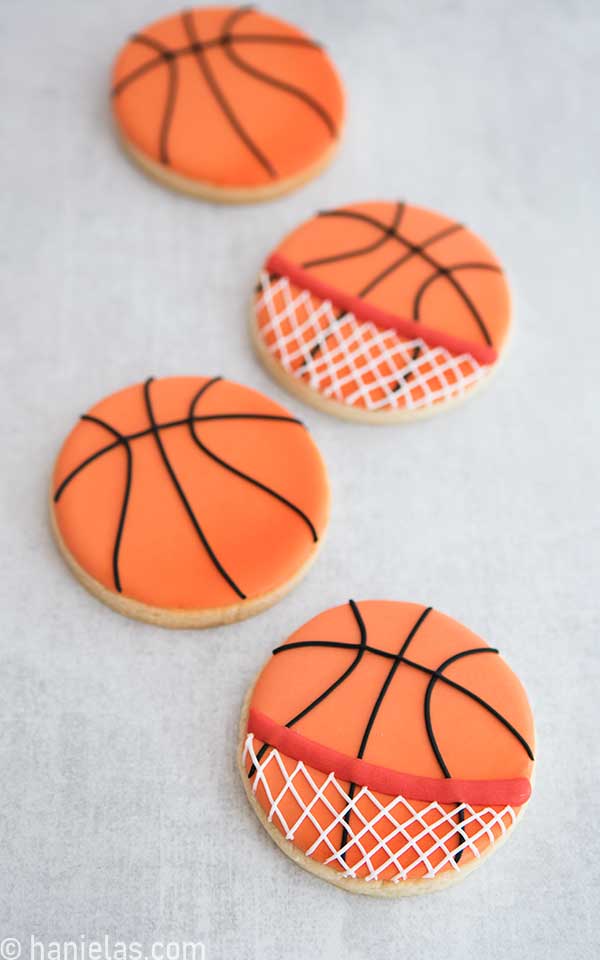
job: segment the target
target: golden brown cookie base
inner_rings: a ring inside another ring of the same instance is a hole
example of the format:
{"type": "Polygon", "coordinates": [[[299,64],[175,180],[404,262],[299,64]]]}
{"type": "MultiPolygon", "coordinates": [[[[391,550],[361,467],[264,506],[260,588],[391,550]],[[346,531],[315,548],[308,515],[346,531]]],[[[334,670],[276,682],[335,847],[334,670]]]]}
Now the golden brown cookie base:
{"type": "Polygon", "coordinates": [[[250,328],[252,343],[261,362],[270,375],[288,392],[309,405],[341,419],[362,423],[383,424],[410,422],[429,418],[439,413],[459,406],[474,394],[479,392],[493,379],[507,352],[508,342],[503,347],[502,352],[485,377],[456,397],[416,409],[392,408],[385,410],[371,410],[342,403],[337,400],[326,397],[302,381],[287,373],[278,360],[267,348],[261,335],[257,321],[254,301],[251,307],[250,328]]]}
{"type": "Polygon", "coordinates": [[[276,180],[271,183],[256,187],[224,187],[192,179],[174,171],[170,168],[153,160],[128,141],[119,131],[120,140],[128,156],[152,178],[176,191],[215,203],[230,204],[240,204],[267,201],[289,193],[320,175],[331,163],[338,150],[341,134],[324,153],[316,163],[306,168],[295,176],[276,180]]]}
{"type": "Polygon", "coordinates": [[[50,499],[50,518],[51,528],[60,552],[77,580],[95,597],[122,615],[158,626],[179,629],[193,628],[198,629],[230,624],[244,620],[262,612],[276,603],[295,587],[306,574],[314,562],[321,548],[326,532],[328,517],[322,534],[307,560],[294,576],[276,589],[259,597],[237,602],[227,607],[191,609],[173,609],[151,606],[127,597],[108,589],[85,571],[75,559],[65,544],[57,525],[52,497],[50,499]]]}
{"type": "Polygon", "coordinates": [[[445,871],[432,878],[423,878],[416,880],[406,880],[397,882],[378,880],[369,881],[357,878],[347,877],[335,869],[307,856],[289,840],[280,831],[268,818],[255,796],[244,764],[243,753],[246,738],[248,715],[254,683],[244,701],[240,722],[238,752],[238,766],[245,791],[251,806],[262,825],[281,851],[299,866],[323,880],[351,893],[391,899],[400,897],[420,895],[443,890],[461,881],[491,856],[505,841],[523,815],[525,807],[521,808],[513,825],[481,854],[460,867],[459,871],[451,870],[445,871]]]}

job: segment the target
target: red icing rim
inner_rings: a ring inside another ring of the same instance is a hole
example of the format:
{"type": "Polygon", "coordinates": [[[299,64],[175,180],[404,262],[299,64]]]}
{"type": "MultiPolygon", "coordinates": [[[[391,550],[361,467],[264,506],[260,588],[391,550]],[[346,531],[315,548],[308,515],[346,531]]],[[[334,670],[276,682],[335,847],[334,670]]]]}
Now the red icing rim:
{"type": "Polygon", "coordinates": [[[248,717],[248,732],[293,759],[301,761],[324,773],[335,773],[339,778],[387,795],[443,804],[466,803],[477,806],[495,806],[508,805],[517,807],[527,802],[531,794],[531,783],[526,777],[507,779],[467,780],[452,778],[432,778],[403,773],[352,757],[320,744],[274,721],[263,713],[251,708],[248,717]]]}
{"type": "Polygon", "coordinates": [[[489,345],[476,343],[424,325],[407,318],[398,316],[366,302],[359,297],[349,294],[322,280],[292,261],[277,253],[272,253],[266,261],[265,268],[269,273],[285,276],[295,285],[352,314],[360,321],[371,322],[381,328],[393,330],[401,336],[410,339],[422,339],[431,347],[442,347],[454,355],[468,354],[481,364],[490,365],[496,362],[498,355],[496,350],[489,345]]]}

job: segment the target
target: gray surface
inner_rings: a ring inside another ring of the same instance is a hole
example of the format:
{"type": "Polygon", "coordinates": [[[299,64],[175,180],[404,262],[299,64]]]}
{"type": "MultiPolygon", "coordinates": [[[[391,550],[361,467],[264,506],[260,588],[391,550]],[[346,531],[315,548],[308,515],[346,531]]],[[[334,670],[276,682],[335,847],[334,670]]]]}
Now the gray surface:
{"type": "Polygon", "coordinates": [[[344,150],[329,173],[299,193],[265,207],[221,209],[193,202],[155,186],[129,165],[114,143],[106,102],[107,70],[121,38],[165,10],[158,0],[38,3],[2,0],[0,66],[2,195],[3,502],[0,847],[0,935],[52,939],[107,935],[125,940],[203,939],[209,958],[468,956],[509,959],[596,955],[600,808],[591,773],[598,767],[598,380],[600,295],[597,281],[600,147],[598,127],[600,12],[597,3],[439,3],[280,2],[270,6],[328,42],[348,86],[350,113],[344,150]],[[299,870],[275,849],[246,804],[233,762],[238,713],[244,691],[271,647],[309,616],[350,596],[414,599],[435,604],[497,644],[527,685],[536,714],[539,740],[537,784],[530,810],[511,842],[478,874],[445,894],[393,904],[348,896],[299,870]],[[122,619],[88,596],[69,575],[51,542],[46,519],[46,489],[53,456],[75,417],[103,395],[146,376],[218,372],[265,390],[307,419],[331,468],[334,508],[329,540],[313,573],[286,601],[247,624],[205,633],[169,633],[122,619]],[[262,255],[287,230],[317,208],[353,200],[400,196],[454,214],[486,237],[505,262],[513,285],[517,326],[511,355],[491,388],[452,414],[408,428],[355,428],[304,408],[274,386],[251,354],[244,327],[247,296],[262,255]]]}

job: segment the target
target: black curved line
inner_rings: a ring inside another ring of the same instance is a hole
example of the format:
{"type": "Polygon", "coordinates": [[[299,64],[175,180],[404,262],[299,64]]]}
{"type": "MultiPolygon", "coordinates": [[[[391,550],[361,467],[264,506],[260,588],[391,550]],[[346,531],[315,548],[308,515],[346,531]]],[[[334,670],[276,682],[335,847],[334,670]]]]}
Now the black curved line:
{"type": "MultiPolygon", "coordinates": [[[[531,760],[535,759],[531,748],[525,739],[513,725],[500,713],[486,701],[469,689],[445,676],[440,675],[439,680],[457,690],[470,698],[476,702],[497,719],[520,743],[531,760]]],[[[430,675],[436,672],[420,664],[405,658],[404,661],[407,665],[430,675]]],[[[492,652],[499,652],[491,647],[492,652]]]]}
{"type": "MultiPolygon", "coordinates": [[[[165,61],[165,55],[171,55],[175,58],[196,53],[197,49],[195,45],[172,49],[159,44],[159,42],[138,33],[130,38],[130,42],[142,42],[156,50],[160,50],[159,56],[134,69],[114,86],[111,92],[111,96],[117,96],[130,84],[165,61]]],[[[318,50],[323,48],[322,44],[309,38],[287,36],[278,34],[237,34],[228,36],[226,42],[243,43],[272,43],[276,45],[289,45],[302,46],[318,50]]],[[[224,40],[222,35],[202,43],[205,49],[223,45],[224,40]]]]}
{"type": "MultiPolygon", "coordinates": [[[[245,42],[270,43],[301,46],[307,47],[318,50],[324,49],[322,44],[309,38],[297,37],[275,34],[237,34],[229,35],[229,39],[238,42],[245,42]]],[[[220,37],[217,42],[222,43],[223,41],[220,37]]]]}
{"type": "MultiPolygon", "coordinates": [[[[366,253],[371,252],[386,243],[396,232],[405,210],[405,202],[397,203],[395,212],[391,223],[377,241],[369,247],[365,247],[359,252],[366,253]]],[[[327,330],[319,335],[316,342],[312,346],[309,351],[309,356],[300,367],[298,371],[306,371],[310,363],[314,359],[325,344],[333,329],[333,325],[330,325],[327,330]]],[[[305,267],[318,265],[319,263],[330,262],[335,258],[329,258],[326,260],[314,261],[303,264],[305,267]]],[[[340,322],[347,315],[347,311],[342,310],[336,317],[336,322],[340,322]]],[[[358,253],[350,255],[358,255],[358,253]]]]}
{"type": "Polygon", "coordinates": [[[432,674],[427,687],[424,699],[424,714],[427,733],[433,752],[445,778],[449,778],[452,776],[444,760],[436,740],[432,726],[430,705],[432,692],[443,671],[454,662],[467,656],[479,653],[484,653],[495,652],[491,647],[480,647],[462,651],[446,659],[432,674]]]}
{"type": "MultiPolygon", "coordinates": [[[[451,778],[451,774],[440,750],[433,729],[431,717],[431,696],[436,683],[445,669],[454,662],[464,657],[480,653],[493,652],[491,647],[480,647],[460,652],[450,657],[439,666],[429,680],[424,700],[424,717],[428,738],[438,764],[445,778],[451,778]]],[[[459,827],[457,834],[457,850],[453,856],[454,862],[458,865],[463,853],[462,844],[466,842],[466,836],[459,827]]],[[[458,809],[458,824],[462,824],[464,820],[464,808],[461,804],[457,804],[454,809],[458,809]]]]}
{"type": "Polygon", "coordinates": [[[192,399],[189,410],[189,428],[192,439],[203,453],[226,470],[263,491],[290,509],[300,517],[309,528],[314,542],[318,542],[317,531],[309,518],[301,509],[288,499],[273,489],[235,467],[227,461],[220,457],[207,447],[205,443],[201,441],[196,432],[195,423],[193,419],[196,405],[208,386],[216,381],[212,381],[204,386],[192,399]]]}
{"type": "Polygon", "coordinates": [[[161,162],[167,165],[169,164],[168,142],[179,85],[179,73],[176,58],[170,57],[165,61],[168,68],[168,83],[167,96],[162,119],[161,124],[159,144],[159,154],[161,162]]]}
{"type": "Polygon", "coordinates": [[[417,255],[417,253],[434,244],[445,237],[464,229],[463,224],[455,223],[437,232],[418,245],[418,249],[411,249],[389,265],[375,277],[362,289],[358,295],[362,297],[369,293],[384,280],[408,261],[417,255]]]}
{"type": "Polygon", "coordinates": [[[317,100],[295,85],[280,80],[250,64],[243,60],[230,44],[229,39],[237,36],[230,32],[235,23],[252,9],[249,7],[242,7],[232,12],[224,22],[221,33],[223,44],[223,52],[234,65],[254,78],[283,91],[301,100],[315,112],[325,124],[332,137],[337,137],[337,129],[330,115],[317,100]]]}
{"type": "Polygon", "coordinates": [[[128,440],[108,423],[93,415],[85,415],[80,419],[95,423],[108,431],[114,436],[118,438],[117,443],[125,448],[127,462],[125,487],[117,530],[113,547],[113,557],[112,562],[114,583],[117,591],[121,594],[122,590],[119,569],[119,554],[130,495],[132,478],[132,453],[128,440]]]}
{"type": "MultiPolygon", "coordinates": [[[[417,254],[417,249],[411,249],[378,274],[364,287],[358,293],[358,297],[364,297],[389,275],[417,254]]],[[[436,232],[419,245],[419,250],[435,243],[446,236],[463,228],[461,224],[453,224],[448,227],[436,232]]],[[[414,374],[410,369],[407,374],[403,374],[404,367],[398,374],[399,380],[391,392],[396,392],[402,388],[414,374]]],[[[310,355],[313,360],[330,334],[331,326],[328,332],[310,349],[310,355]]],[[[395,235],[398,224],[386,228],[385,237],[379,238],[386,240],[395,235]]],[[[421,348],[417,346],[413,352],[411,363],[415,361],[421,352],[421,348]]],[[[346,313],[341,313],[337,320],[342,320],[346,313]]],[[[304,367],[308,366],[309,361],[305,361],[304,367]]]]}
{"type": "Polygon", "coordinates": [[[143,34],[136,34],[131,37],[131,42],[136,42],[146,46],[158,53],[158,57],[136,69],[116,85],[113,91],[113,96],[118,95],[130,83],[163,62],[168,67],[168,83],[166,100],[160,125],[159,144],[159,152],[160,162],[169,165],[168,148],[168,141],[178,90],[178,72],[177,61],[175,53],[162,43],[154,38],[143,34]]]}
{"type": "Polygon", "coordinates": [[[424,294],[429,287],[440,278],[457,270],[471,269],[480,270],[485,270],[500,273],[500,268],[493,264],[491,264],[472,262],[474,263],[464,263],[458,264],[444,268],[426,278],[416,292],[413,302],[413,317],[416,322],[420,321],[420,311],[421,301],[424,294]]]}
{"type": "Polygon", "coordinates": [[[392,680],[402,660],[407,649],[425,620],[434,608],[428,607],[422,611],[414,625],[407,636],[388,673],[373,707],[363,734],[363,735],[357,756],[360,760],[363,756],[376,718],[392,680]]]}
{"type": "Polygon", "coordinates": [[[272,34],[231,34],[231,30],[236,23],[245,16],[255,10],[255,6],[251,4],[247,4],[233,9],[224,21],[217,42],[222,43],[227,43],[233,40],[287,43],[321,49],[322,45],[315,41],[309,38],[299,37],[292,37],[284,35],[272,34]]]}
{"type": "MultiPolygon", "coordinates": [[[[357,759],[362,759],[374,724],[379,711],[394,676],[407,649],[421,626],[433,609],[427,606],[422,612],[403,643],[388,672],[368,719],[357,755],[357,759]]],[[[341,852],[346,845],[348,837],[351,812],[350,805],[343,818],[343,827],[339,848],[341,852]]],[[[352,781],[349,786],[348,796],[351,803],[357,786],[352,781]]],[[[342,855],[342,859],[345,863],[345,851],[342,855]]]]}
{"type": "MultiPolygon", "coordinates": [[[[386,233],[370,244],[345,252],[311,260],[301,263],[302,268],[308,269],[313,267],[320,266],[364,255],[368,255],[381,247],[388,242],[390,238],[390,234],[386,233]]],[[[396,230],[398,226],[405,208],[405,203],[397,203],[395,215],[390,229],[396,230]]]]}
{"type": "Polygon", "coordinates": [[[275,169],[254,141],[244,129],[217,81],[199,40],[193,18],[192,12],[188,10],[182,13],[182,20],[187,34],[194,49],[196,60],[209,88],[233,130],[253,155],[266,172],[273,178],[277,175],[275,169]]]}
{"type": "MultiPolygon", "coordinates": [[[[476,702],[503,724],[522,745],[530,759],[534,761],[534,755],[528,743],[515,727],[498,711],[471,690],[441,674],[438,679],[443,683],[455,689],[476,702]]],[[[273,649],[273,654],[283,653],[287,650],[302,647],[317,646],[348,649],[357,649],[357,644],[329,641],[300,641],[289,644],[285,644],[273,649]]],[[[401,662],[431,677],[436,675],[436,671],[403,655],[401,662]]],[[[397,654],[367,645],[364,651],[392,660],[398,660],[397,654]]],[[[487,648],[490,652],[498,654],[498,648],[487,648]]]]}
{"type": "Polygon", "coordinates": [[[133,82],[152,70],[165,61],[163,54],[153,58],[132,71],[112,87],[111,96],[115,97],[119,95],[133,82]]]}
{"type": "MultiPolygon", "coordinates": [[[[257,414],[236,414],[230,413],[198,416],[193,418],[194,422],[208,422],[234,420],[253,420],[283,422],[293,423],[305,428],[305,424],[297,418],[277,415],[257,414]]],[[[54,495],[54,501],[57,502],[64,489],[76,475],[94,461],[118,446],[120,441],[116,441],[101,448],[84,460],[65,477],[58,487],[54,495]]],[[[189,418],[183,418],[178,420],[157,424],[157,429],[160,431],[190,424],[189,418]]],[[[132,441],[150,435],[154,432],[152,428],[145,429],[123,436],[125,440],[132,441]]],[[[86,414],[79,419],[87,419],[86,414]]]]}
{"type": "MultiPolygon", "coordinates": [[[[421,614],[402,646],[399,654],[390,668],[373,707],[365,728],[357,756],[359,759],[363,757],[371,731],[384,698],[402,657],[422,623],[431,611],[432,608],[426,608],[421,614]]],[[[351,808],[349,807],[344,817],[344,823],[339,847],[342,851],[347,842],[350,822],[351,808]]],[[[348,795],[350,802],[353,798],[356,788],[356,784],[352,781],[349,786],[348,795]]],[[[341,856],[345,862],[345,851],[341,856]]]]}
{"type": "MultiPolygon", "coordinates": [[[[448,281],[454,288],[464,302],[476,323],[486,343],[492,347],[493,343],[483,319],[463,288],[450,273],[446,273],[443,266],[418,245],[414,244],[396,231],[394,235],[397,240],[412,250],[433,267],[435,271],[447,276],[448,281]]],[[[333,216],[348,217],[370,223],[382,230],[388,229],[379,220],[370,216],[356,211],[344,210],[323,211],[318,216],[333,216]]]]}
{"type": "Polygon", "coordinates": [[[165,54],[169,55],[171,52],[167,46],[155,38],[147,35],[138,33],[131,36],[130,41],[136,43],[140,43],[143,45],[147,46],[156,52],[164,56],[165,54]]]}
{"type": "MultiPolygon", "coordinates": [[[[121,440],[118,440],[100,449],[93,454],[86,458],[63,479],[57,488],[54,494],[53,499],[55,503],[59,500],[64,490],[77,474],[98,458],[121,444],[121,440]]],[[[83,415],[80,419],[87,419],[87,415],[83,415]]]]}
{"type": "Polygon", "coordinates": [[[325,125],[331,136],[335,138],[338,134],[336,125],[327,110],[312,96],[294,85],[278,79],[243,60],[231,44],[224,43],[223,51],[231,63],[247,74],[264,83],[289,94],[302,102],[316,113],[325,125]]]}
{"type": "Polygon", "coordinates": [[[161,457],[181,501],[192,523],[197,534],[213,564],[223,578],[241,599],[246,599],[246,595],[242,592],[222,565],[210,545],[202,529],[186,496],[168,457],[160,436],[160,431],[155,419],[150,394],[150,385],[154,378],[149,378],[144,385],[144,397],[147,411],[153,434],[161,457]]]}
{"type": "MultiPolygon", "coordinates": [[[[349,600],[349,604],[358,626],[360,634],[360,641],[358,645],[353,645],[356,649],[356,655],[351,663],[336,680],[331,683],[327,688],[306,707],[284,725],[289,728],[293,726],[316,707],[350,676],[359,664],[366,649],[367,633],[365,624],[357,604],[353,600],[349,600]]],[[[268,743],[263,743],[256,756],[259,763],[269,747],[268,743]]],[[[248,780],[256,773],[256,767],[253,763],[248,773],[248,780]]]]}

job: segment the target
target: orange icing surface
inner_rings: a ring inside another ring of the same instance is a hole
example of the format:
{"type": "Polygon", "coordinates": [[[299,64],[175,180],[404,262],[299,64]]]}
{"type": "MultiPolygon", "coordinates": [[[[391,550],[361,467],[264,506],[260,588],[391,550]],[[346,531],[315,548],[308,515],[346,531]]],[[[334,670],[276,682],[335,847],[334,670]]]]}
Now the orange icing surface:
{"type": "MultiPolygon", "coordinates": [[[[512,735],[478,704],[438,680],[432,698],[432,720],[439,746],[453,777],[464,779],[508,778],[530,775],[531,761],[512,735]]],[[[427,738],[423,715],[423,699],[430,677],[401,663],[383,702],[364,756],[364,760],[410,774],[435,777],[441,775],[427,738]]],[[[314,647],[297,649],[275,655],[268,661],[255,687],[251,706],[284,725],[324,690],[353,661],[356,651],[314,647]]],[[[356,755],[367,719],[392,662],[367,652],[351,676],[293,728],[299,733],[349,755],[356,755]]],[[[450,665],[443,674],[478,694],[501,712],[530,743],[533,736],[533,722],[525,691],[502,657],[491,653],[464,658],[450,665]]],[[[456,652],[488,645],[460,623],[443,614],[433,610],[406,651],[406,657],[434,669],[456,652]]],[[[417,604],[369,600],[358,604],[366,626],[369,646],[397,653],[423,608],[417,604]]],[[[288,639],[288,643],[306,640],[327,640],[359,643],[359,629],[347,603],[323,613],[308,622],[288,639]]]]}
{"type": "Polygon", "coordinates": [[[112,82],[114,115],[125,139],[156,162],[164,163],[185,177],[222,187],[254,187],[291,177],[317,162],[338,136],[345,112],[340,78],[326,53],[316,44],[292,42],[310,40],[302,31],[276,18],[254,11],[229,7],[208,7],[191,10],[187,24],[182,12],[149,25],[131,39],[120,52],[114,65],[112,82]],[[266,161],[262,164],[248,144],[249,139],[266,161]],[[298,92],[314,101],[311,106],[298,92]],[[327,115],[326,123],[319,109],[327,115]]]}
{"type": "MultiPolygon", "coordinates": [[[[463,693],[438,680],[431,696],[431,723],[440,752],[452,778],[478,780],[530,777],[533,764],[524,747],[499,720],[463,693]]],[[[424,699],[430,676],[400,662],[381,704],[363,754],[364,761],[407,774],[440,778],[444,777],[429,741],[425,722],[424,699]]],[[[260,674],[249,706],[284,726],[323,693],[355,660],[356,650],[322,647],[305,647],[274,654],[260,674]]],[[[366,725],[393,662],[366,650],[355,670],[312,710],[291,727],[297,733],[349,756],[357,757],[366,725]]],[[[485,651],[452,663],[442,674],[478,695],[512,724],[534,751],[534,727],[527,696],[518,679],[499,654],[485,651]]],[[[489,646],[468,629],[444,614],[432,610],[405,651],[405,657],[435,671],[447,658],[461,651],[489,646]]],[[[424,608],[418,604],[382,601],[365,601],[357,603],[367,630],[367,645],[397,654],[424,608]]],[[[285,644],[309,640],[360,643],[360,629],[349,605],[345,604],[320,614],[295,632],[285,644]]],[[[308,817],[294,834],[294,843],[305,852],[318,836],[308,817]]],[[[277,764],[271,763],[265,770],[272,796],[278,796],[285,783],[277,764]]],[[[290,791],[278,804],[289,825],[298,817],[298,806],[290,791]]],[[[479,828],[467,819],[464,830],[481,852],[489,843],[489,835],[475,836],[479,828]]],[[[381,824],[360,841],[368,847],[391,829],[388,824],[381,824]]],[[[318,804],[314,810],[323,830],[331,823],[331,811],[318,804]]],[[[302,776],[293,781],[306,803],[313,797],[302,776]]],[[[371,800],[360,799],[361,812],[367,819],[377,814],[371,800]]],[[[255,796],[268,813],[272,804],[260,783],[255,796]]],[[[343,801],[332,787],[325,792],[333,807],[343,810],[343,801]]],[[[325,784],[326,774],[309,766],[309,772],[317,786],[325,784]]],[[[332,852],[324,843],[311,856],[324,862],[332,852]]],[[[341,828],[334,825],[328,835],[334,844],[340,844],[341,828]]],[[[424,864],[411,871],[411,878],[426,875],[424,864]]],[[[289,774],[296,766],[296,760],[282,757],[289,774]]],[[[406,867],[415,859],[412,850],[402,857],[406,867]]],[[[382,878],[391,879],[395,869],[384,868],[382,878]]],[[[391,797],[376,793],[378,802],[388,804],[391,797]]],[[[428,804],[417,801],[412,804],[415,810],[424,810],[428,804]]],[[[465,863],[474,856],[468,848],[460,860],[465,863]]],[[[347,863],[356,862],[358,853],[352,848],[347,863]]],[[[411,823],[409,833],[417,835],[420,828],[411,823]]],[[[396,850],[405,842],[401,836],[395,838],[396,850]]],[[[361,827],[358,820],[352,821],[355,831],[361,827]]],[[[454,808],[448,804],[443,808],[451,814],[454,808]]]]}
{"type": "Polygon", "coordinates": [[[265,346],[285,371],[328,399],[369,410],[404,408],[410,410],[445,402],[465,392],[487,374],[506,344],[510,326],[510,300],[507,282],[497,259],[474,233],[444,216],[418,207],[388,202],[353,204],[315,216],[290,233],[267,257],[255,303],[257,327],[265,346]],[[396,317],[409,334],[377,325],[376,314],[396,317]],[[360,302],[363,311],[342,309],[347,298],[360,302]],[[483,351],[492,355],[490,360],[476,361],[483,351]],[[435,333],[439,344],[428,342],[427,333],[435,333]],[[451,342],[464,344],[458,352],[451,342]],[[291,277],[286,274],[285,265],[290,264],[291,277]],[[280,257],[281,267],[274,266],[280,257]]]}
{"type": "MultiPolygon", "coordinates": [[[[203,532],[223,567],[248,598],[264,595],[291,579],[308,559],[315,545],[310,529],[300,516],[271,496],[220,466],[193,443],[188,424],[159,430],[164,448],[203,532]]],[[[217,570],[199,538],[163,462],[153,434],[130,440],[132,459],[131,492],[121,541],[119,564],[123,596],[163,608],[201,609],[232,605],[241,600],[217,570]]],[[[328,490],[325,465],[306,428],[295,422],[224,418],[195,424],[196,435],[211,452],[288,499],[307,515],[320,536],[327,522],[328,490]]],[[[110,590],[116,590],[113,572],[113,551],[126,483],[127,457],[122,443],[86,466],[64,489],[54,507],[59,531],[70,553],[86,572],[110,590]]],[[[248,413],[289,417],[290,413],[260,393],[227,380],[213,383],[197,404],[195,416],[248,413]]],[[[142,383],[109,396],[88,411],[127,436],[150,427],[142,383]]],[[[75,467],[92,454],[114,441],[114,435],[95,423],[80,421],[68,436],[57,459],[53,477],[53,493],[75,467]]],[[[153,381],[150,388],[155,420],[159,424],[188,418],[191,400],[208,378],[176,377],[153,381]]]]}

